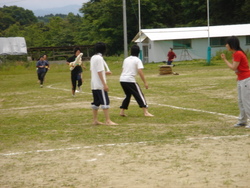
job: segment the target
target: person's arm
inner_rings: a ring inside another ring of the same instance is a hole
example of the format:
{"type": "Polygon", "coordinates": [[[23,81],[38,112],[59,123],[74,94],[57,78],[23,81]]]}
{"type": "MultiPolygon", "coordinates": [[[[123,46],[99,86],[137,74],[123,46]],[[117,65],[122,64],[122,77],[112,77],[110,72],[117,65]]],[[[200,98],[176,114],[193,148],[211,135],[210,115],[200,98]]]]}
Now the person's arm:
{"type": "Polygon", "coordinates": [[[104,71],[100,71],[99,73],[98,71],[98,75],[103,85],[104,90],[108,92],[109,89],[108,86],[104,80],[102,72],[104,71]]]}
{"type": "Polygon", "coordinates": [[[37,67],[40,68],[44,68],[45,66],[43,64],[42,65],[40,61],[37,62],[37,67]]]}
{"type": "Polygon", "coordinates": [[[147,83],[143,72],[142,69],[138,69],[138,73],[140,77],[143,82],[146,89],[148,89],[148,83],[147,83]]]}
{"type": "Polygon", "coordinates": [[[221,57],[229,68],[234,71],[236,71],[239,65],[239,62],[234,61],[231,63],[226,59],[226,55],[225,54],[221,54],[221,57]]]}
{"type": "Polygon", "coordinates": [[[106,69],[105,75],[106,74],[107,75],[111,75],[112,73],[109,68],[106,62],[104,60],[104,65],[106,69]]]}

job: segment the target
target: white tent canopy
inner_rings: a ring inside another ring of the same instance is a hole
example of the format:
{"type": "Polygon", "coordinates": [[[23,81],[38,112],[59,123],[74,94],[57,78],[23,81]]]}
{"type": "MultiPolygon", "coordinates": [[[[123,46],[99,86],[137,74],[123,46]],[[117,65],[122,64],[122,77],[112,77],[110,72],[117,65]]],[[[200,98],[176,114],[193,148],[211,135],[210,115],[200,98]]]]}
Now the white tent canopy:
{"type": "Polygon", "coordinates": [[[6,37],[0,37],[0,55],[26,55],[27,53],[26,41],[25,40],[23,37],[10,37],[4,38],[6,37]]]}

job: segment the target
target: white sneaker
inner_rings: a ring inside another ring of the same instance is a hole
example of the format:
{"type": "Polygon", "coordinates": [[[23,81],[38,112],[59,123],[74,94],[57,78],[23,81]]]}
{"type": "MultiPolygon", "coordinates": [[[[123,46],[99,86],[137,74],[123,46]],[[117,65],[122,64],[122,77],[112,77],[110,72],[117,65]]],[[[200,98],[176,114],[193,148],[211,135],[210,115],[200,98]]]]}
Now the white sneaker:
{"type": "Polygon", "coordinates": [[[82,91],[81,86],[78,87],[78,88],[79,93],[80,92],[82,91]]]}
{"type": "Polygon", "coordinates": [[[79,93],[79,91],[77,90],[74,92],[79,93]]]}
{"type": "Polygon", "coordinates": [[[40,85],[40,88],[43,88],[43,85],[40,85]]]}

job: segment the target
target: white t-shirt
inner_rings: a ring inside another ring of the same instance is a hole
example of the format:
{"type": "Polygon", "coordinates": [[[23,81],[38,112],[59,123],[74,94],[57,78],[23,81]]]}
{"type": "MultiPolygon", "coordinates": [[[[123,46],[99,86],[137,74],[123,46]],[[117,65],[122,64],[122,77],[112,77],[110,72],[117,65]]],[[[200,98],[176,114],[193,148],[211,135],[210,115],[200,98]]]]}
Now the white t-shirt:
{"type": "Polygon", "coordinates": [[[102,72],[103,77],[106,84],[106,79],[105,68],[105,66],[108,72],[109,70],[109,69],[106,63],[101,54],[95,54],[97,55],[93,55],[90,60],[90,64],[91,78],[91,89],[93,90],[100,89],[104,89],[103,85],[99,77],[98,72],[102,72]]]}
{"type": "Polygon", "coordinates": [[[123,62],[123,64],[122,69],[123,67],[122,73],[120,77],[120,82],[136,82],[135,76],[137,75],[138,71],[138,69],[143,69],[144,67],[142,62],[138,57],[134,56],[128,56],[123,62]]]}

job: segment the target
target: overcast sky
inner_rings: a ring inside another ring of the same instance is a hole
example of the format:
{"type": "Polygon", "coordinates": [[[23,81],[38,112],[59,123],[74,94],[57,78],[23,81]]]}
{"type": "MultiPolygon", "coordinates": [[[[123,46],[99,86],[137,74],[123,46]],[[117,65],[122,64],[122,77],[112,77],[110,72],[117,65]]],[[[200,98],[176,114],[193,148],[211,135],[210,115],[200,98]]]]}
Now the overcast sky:
{"type": "Polygon", "coordinates": [[[19,7],[23,7],[24,9],[35,10],[40,9],[44,9],[58,7],[63,7],[69,5],[78,5],[81,7],[83,3],[85,3],[89,1],[90,0],[0,0],[0,7],[3,7],[4,5],[8,6],[12,6],[15,5],[19,7]]]}

